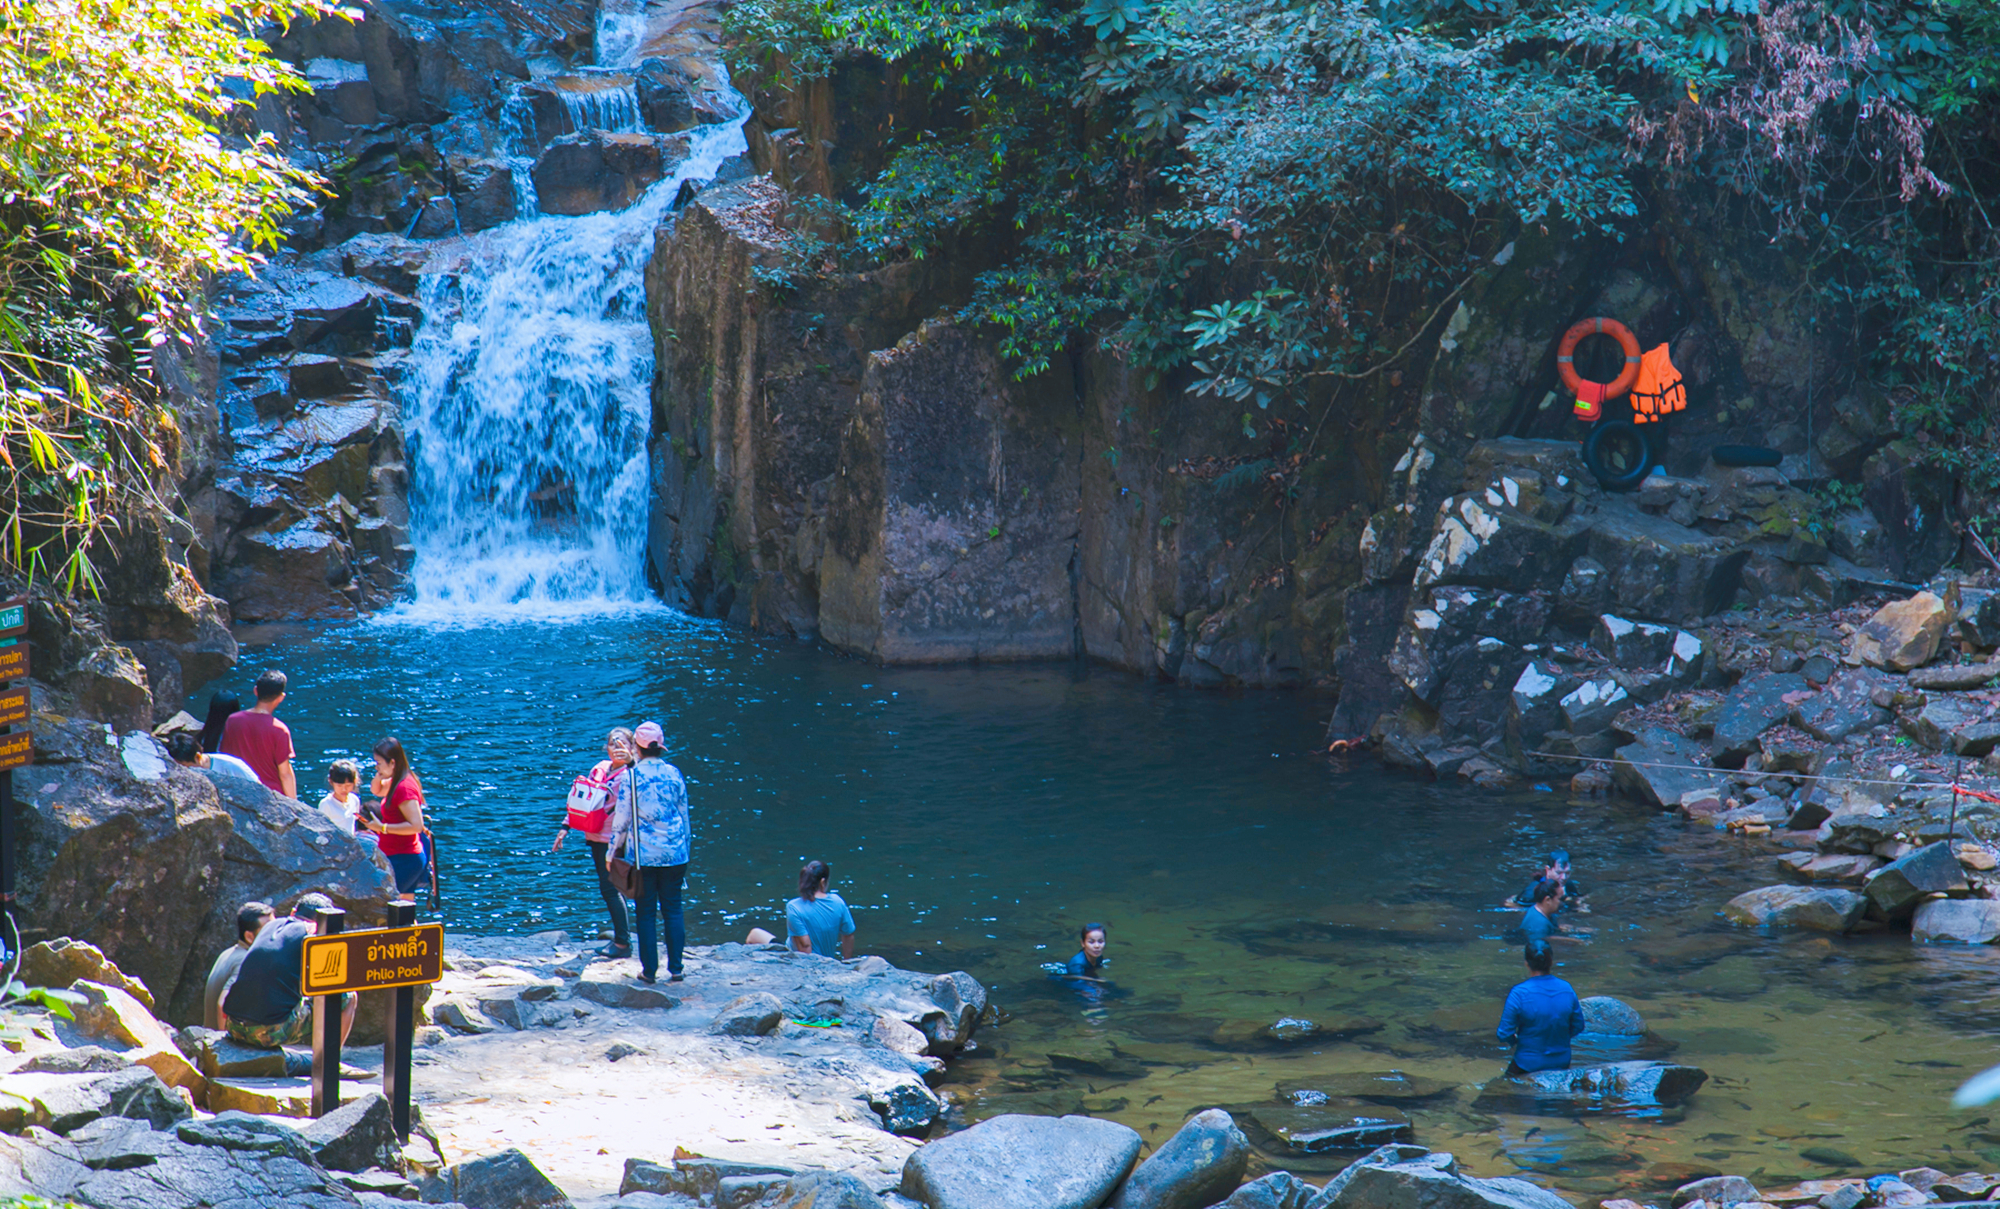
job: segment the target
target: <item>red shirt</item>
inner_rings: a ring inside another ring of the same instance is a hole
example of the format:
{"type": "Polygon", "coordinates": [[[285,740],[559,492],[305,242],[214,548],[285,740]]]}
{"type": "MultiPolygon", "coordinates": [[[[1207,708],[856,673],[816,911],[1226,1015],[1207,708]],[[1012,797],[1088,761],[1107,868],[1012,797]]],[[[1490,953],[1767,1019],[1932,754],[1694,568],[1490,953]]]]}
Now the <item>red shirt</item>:
{"type": "Polygon", "coordinates": [[[220,747],[222,752],[243,760],[267,788],[280,793],[286,792],[278,776],[278,766],[293,759],[294,749],[288,727],[273,715],[252,710],[243,710],[228,716],[220,747]]]}
{"type": "MultiPolygon", "coordinates": [[[[399,824],[413,821],[404,810],[404,804],[414,802],[421,808],[425,803],[421,792],[413,778],[406,778],[393,788],[381,811],[381,821],[386,824],[399,824]]],[[[416,854],[422,852],[421,833],[378,833],[378,848],[385,854],[416,854]]]]}

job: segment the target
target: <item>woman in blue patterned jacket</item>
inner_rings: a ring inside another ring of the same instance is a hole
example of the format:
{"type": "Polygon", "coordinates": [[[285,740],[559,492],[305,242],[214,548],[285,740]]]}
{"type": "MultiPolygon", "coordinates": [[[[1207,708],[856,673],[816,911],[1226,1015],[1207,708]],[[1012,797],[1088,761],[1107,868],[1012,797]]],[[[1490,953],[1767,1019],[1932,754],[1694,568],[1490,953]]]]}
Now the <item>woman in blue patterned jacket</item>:
{"type": "Polygon", "coordinates": [[[685,781],[679,770],[664,759],[664,731],[658,722],[646,721],[633,731],[638,759],[619,776],[614,794],[616,804],[610,830],[615,839],[613,851],[636,866],[639,874],[638,919],[637,924],[643,983],[655,983],[659,964],[656,912],[664,915],[667,936],[669,981],[682,981],[685,932],[681,893],[691,853],[691,824],[685,781]]]}

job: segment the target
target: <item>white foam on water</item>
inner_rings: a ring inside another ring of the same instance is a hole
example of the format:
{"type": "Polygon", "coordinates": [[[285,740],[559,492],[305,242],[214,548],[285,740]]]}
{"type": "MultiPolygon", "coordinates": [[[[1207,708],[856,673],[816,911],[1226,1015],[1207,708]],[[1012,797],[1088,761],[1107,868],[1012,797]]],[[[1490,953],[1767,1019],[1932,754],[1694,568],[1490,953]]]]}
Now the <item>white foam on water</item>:
{"type": "Polygon", "coordinates": [[[636,64],[646,29],[646,0],[607,0],[598,7],[594,47],[596,64],[602,67],[629,67],[636,64]]]}
{"type": "Polygon", "coordinates": [[[644,545],[650,490],[646,451],[655,356],[644,310],[643,274],[656,230],[684,182],[710,180],[724,160],[746,150],[741,117],[733,123],[697,127],[689,159],[626,210],[575,217],[537,216],[498,227],[470,241],[470,260],[455,272],[426,275],[420,295],[424,316],[399,393],[409,447],[414,558],[411,599],[382,617],[385,623],[580,619],[655,607],[644,577],[644,545]]]}

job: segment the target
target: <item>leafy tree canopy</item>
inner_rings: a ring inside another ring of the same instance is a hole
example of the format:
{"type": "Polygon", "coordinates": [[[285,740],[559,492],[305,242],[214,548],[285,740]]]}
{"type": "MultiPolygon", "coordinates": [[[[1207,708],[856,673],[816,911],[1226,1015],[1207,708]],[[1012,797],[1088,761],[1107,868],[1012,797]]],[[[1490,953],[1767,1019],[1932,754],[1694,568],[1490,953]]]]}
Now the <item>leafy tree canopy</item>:
{"type": "Polygon", "coordinates": [[[197,320],[202,284],[213,274],[252,268],[276,241],[283,216],[309,198],[315,179],[292,166],[248,120],[259,95],[304,86],[253,34],[259,27],[335,11],[323,0],[0,0],[0,464],[0,510],[6,560],[28,571],[60,568],[71,588],[91,583],[89,548],[103,522],[144,495],[172,456],[177,430],[149,375],[151,351],[197,320]]]}
{"type": "MultiPolygon", "coordinates": [[[[1874,371],[1897,387],[1915,428],[1936,427],[1942,399],[1957,428],[1988,429],[2000,341],[2000,252],[1979,195],[1993,193],[2000,8],[1988,0],[742,0],[731,16],[742,66],[800,79],[826,73],[846,59],[873,57],[934,96],[932,128],[903,133],[885,169],[814,228],[842,233],[830,248],[806,239],[803,266],[876,263],[978,242],[999,250],[962,317],[1000,325],[1017,372],[1035,374],[1081,334],[1109,342],[1158,376],[1172,371],[1195,393],[1242,401],[1245,432],[1258,433],[1257,411],[1388,369],[1523,229],[1622,236],[1666,193],[1693,200],[1793,253],[1815,295],[1887,335],[1874,371]]],[[[2000,491],[2000,459],[1991,459],[1986,486],[2000,491]]]]}

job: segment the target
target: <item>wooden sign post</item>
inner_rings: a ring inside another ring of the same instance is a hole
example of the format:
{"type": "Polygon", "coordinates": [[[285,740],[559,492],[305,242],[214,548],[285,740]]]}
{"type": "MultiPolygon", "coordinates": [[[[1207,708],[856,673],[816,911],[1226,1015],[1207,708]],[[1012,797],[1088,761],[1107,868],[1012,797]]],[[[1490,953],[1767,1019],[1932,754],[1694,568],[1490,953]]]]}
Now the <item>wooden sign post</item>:
{"type": "Polygon", "coordinates": [[[438,982],[443,973],[444,925],[416,925],[414,904],[390,904],[388,928],[356,932],[340,931],[345,912],[321,911],[322,934],[305,940],[300,991],[315,997],[312,1116],[320,1117],[339,1108],[340,1016],[330,996],[345,991],[390,990],[394,996],[384,1054],[384,1093],[389,1099],[398,1136],[407,1141],[410,1131],[410,1080],[414,1042],[414,986],[438,982]]]}
{"type": "MultiPolygon", "coordinates": [[[[25,685],[0,694],[0,912],[6,913],[10,940],[19,937],[12,918],[16,881],[15,807],[11,769],[30,764],[32,757],[32,736],[27,730],[13,731],[14,726],[25,724],[28,717],[28,690],[25,685]]],[[[18,597],[0,603],[0,683],[29,677],[29,650],[25,640],[27,632],[27,597],[18,597]]]]}

